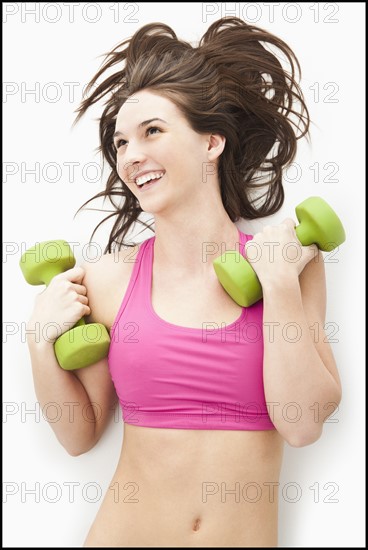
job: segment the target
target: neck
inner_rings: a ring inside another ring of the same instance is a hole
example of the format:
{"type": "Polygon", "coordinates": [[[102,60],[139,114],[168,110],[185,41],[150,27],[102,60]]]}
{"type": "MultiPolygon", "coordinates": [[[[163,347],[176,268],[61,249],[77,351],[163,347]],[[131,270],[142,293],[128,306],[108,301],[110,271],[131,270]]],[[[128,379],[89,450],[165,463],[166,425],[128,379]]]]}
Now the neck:
{"type": "Polygon", "coordinates": [[[182,210],[177,215],[169,218],[165,217],[155,216],[155,233],[154,254],[155,262],[164,270],[184,276],[197,277],[205,276],[214,270],[212,264],[215,258],[230,250],[239,250],[239,235],[237,226],[232,222],[224,209],[216,215],[213,211],[210,216],[202,207],[196,212],[192,212],[190,216],[186,216],[182,210]]]}

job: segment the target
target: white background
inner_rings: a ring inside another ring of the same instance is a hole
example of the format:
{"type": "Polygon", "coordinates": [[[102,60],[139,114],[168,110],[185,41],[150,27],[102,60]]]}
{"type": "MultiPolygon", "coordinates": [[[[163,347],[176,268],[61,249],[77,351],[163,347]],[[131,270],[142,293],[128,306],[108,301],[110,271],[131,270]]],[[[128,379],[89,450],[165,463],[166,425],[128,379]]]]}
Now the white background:
{"type": "MultiPolygon", "coordinates": [[[[285,181],[286,201],[281,211],[271,218],[249,222],[243,220],[237,224],[244,232],[253,233],[267,223],[279,223],[284,217],[294,217],[294,206],[312,194],[321,196],[335,208],[346,228],[347,240],[332,259],[325,260],[328,292],[327,322],[337,327],[331,343],[343,384],[343,399],[333,422],[326,423],[322,437],[312,445],[298,449],[286,445],[280,487],[279,546],[355,547],[364,545],[364,401],[365,371],[363,350],[364,334],[364,167],[364,35],[365,3],[275,3],[272,17],[270,4],[118,3],[97,4],[75,3],[73,16],[67,4],[37,4],[36,15],[28,12],[35,4],[5,3],[3,7],[4,27],[4,155],[3,208],[4,224],[4,420],[4,546],[51,547],[82,545],[116,467],[122,440],[121,418],[111,424],[99,444],[87,454],[73,458],[60,446],[47,422],[33,413],[37,408],[24,329],[35,295],[42,289],[26,285],[18,265],[21,253],[38,241],[61,238],[81,244],[74,250],[78,261],[95,225],[104,217],[102,213],[86,211],[73,218],[79,205],[104,187],[95,173],[101,159],[94,153],[98,143],[97,118],[101,106],[72,130],[73,112],[80,100],[82,88],[98,70],[103,54],[147,23],[158,21],[169,24],[182,39],[196,43],[208,26],[220,17],[232,14],[227,9],[283,38],[295,52],[302,66],[302,85],[314,124],[311,128],[312,146],[301,142],[294,169],[289,170],[285,181]],[[74,175],[69,170],[70,163],[76,163],[74,175]],[[71,483],[76,483],[72,499],[71,483]]],[[[108,223],[93,239],[103,250],[110,227],[108,223]]],[[[153,235],[149,232],[138,237],[136,243],[153,235]]]]}

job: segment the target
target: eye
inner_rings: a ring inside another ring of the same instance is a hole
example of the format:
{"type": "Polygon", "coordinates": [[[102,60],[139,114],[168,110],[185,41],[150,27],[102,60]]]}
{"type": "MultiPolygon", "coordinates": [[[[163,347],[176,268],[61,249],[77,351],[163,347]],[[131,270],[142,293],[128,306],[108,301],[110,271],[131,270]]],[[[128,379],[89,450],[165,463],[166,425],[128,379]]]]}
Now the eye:
{"type": "Polygon", "coordinates": [[[126,144],[126,141],[121,139],[119,140],[117,140],[115,144],[115,149],[118,150],[121,146],[126,144]]]}
{"type": "MultiPolygon", "coordinates": [[[[162,130],[156,126],[149,126],[146,130],[146,134],[153,135],[157,133],[155,132],[161,132],[162,130]],[[151,133],[151,130],[153,130],[153,133],[151,133]]],[[[122,147],[127,144],[127,140],[126,142],[125,139],[118,139],[114,144],[116,151],[122,147]]]]}
{"type": "Polygon", "coordinates": [[[157,131],[161,132],[160,128],[156,127],[149,127],[146,129],[146,133],[150,131],[151,130],[159,130],[157,131]]]}

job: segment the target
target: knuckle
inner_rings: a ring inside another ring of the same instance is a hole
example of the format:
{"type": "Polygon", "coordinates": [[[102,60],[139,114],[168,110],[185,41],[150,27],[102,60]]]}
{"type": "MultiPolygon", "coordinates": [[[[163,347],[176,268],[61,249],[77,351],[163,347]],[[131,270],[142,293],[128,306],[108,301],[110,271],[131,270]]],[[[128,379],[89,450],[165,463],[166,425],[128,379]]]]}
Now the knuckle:
{"type": "Polygon", "coordinates": [[[63,274],[56,274],[51,280],[47,288],[52,288],[59,285],[64,279],[60,276],[63,274]]]}
{"type": "Polygon", "coordinates": [[[76,269],[78,274],[83,275],[84,277],[85,273],[85,269],[80,266],[79,265],[76,269]]]}
{"type": "Polygon", "coordinates": [[[85,306],[78,301],[74,303],[75,312],[78,316],[82,317],[84,313],[84,308],[85,306]]]}

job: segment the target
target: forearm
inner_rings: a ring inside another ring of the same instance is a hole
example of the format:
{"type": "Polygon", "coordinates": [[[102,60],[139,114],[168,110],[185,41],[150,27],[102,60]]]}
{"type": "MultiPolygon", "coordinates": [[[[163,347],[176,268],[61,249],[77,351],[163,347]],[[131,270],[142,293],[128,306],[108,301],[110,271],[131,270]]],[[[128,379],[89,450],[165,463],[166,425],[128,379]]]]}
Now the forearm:
{"type": "Polygon", "coordinates": [[[27,341],[31,359],[34,384],[36,396],[40,404],[44,417],[49,423],[59,441],[68,452],[74,456],[86,451],[93,446],[95,426],[94,415],[89,397],[82,383],[71,371],[66,371],[60,368],[55,356],[53,344],[43,341],[38,343],[33,335],[27,337],[27,341]]]}
{"type": "Polygon", "coordinates": [[[291,445],[299,446],[311,443],[319,438],[324,420],[332,413],[331,403],[338,403],[338,385],[324,364],[315,346],[304,310],[298,278],[289,278],[278,283],[274,282],[263,285],[264,313],[263,317],[264,339],[264,384],[266,400],[269,405],[271,419],[279,432],[291,445]]]}

